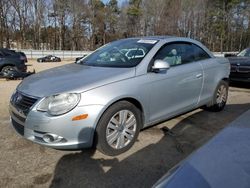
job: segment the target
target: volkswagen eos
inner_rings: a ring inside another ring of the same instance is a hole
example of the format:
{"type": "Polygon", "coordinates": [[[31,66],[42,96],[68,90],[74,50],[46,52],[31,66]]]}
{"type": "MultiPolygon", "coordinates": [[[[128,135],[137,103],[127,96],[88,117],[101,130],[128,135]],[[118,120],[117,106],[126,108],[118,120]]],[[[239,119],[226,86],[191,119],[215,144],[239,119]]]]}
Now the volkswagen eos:
{"type": "Polygon", "coordinates": [[[187,38],[160,36],[154,37],[132,38],[115,41],[105,45],[86,57],[74,63],[47,70],[24,79],[13,94],[10,100],[10,112],[12,125],[18,133],[27,139],[42,145],[58,149],[77,149],[95,146],[103,153],[109,155],[118,155],[132,147],[138,136],[140,130],[147,127],[200,107],[212,111],[219,111],[223,109],[227,101],[230,66],[228,60],[224,58],[217,58],[200,42],[187,38]],[[143,56],[127,56],[126,54],[130,49],[144,51],[143,56]]]}

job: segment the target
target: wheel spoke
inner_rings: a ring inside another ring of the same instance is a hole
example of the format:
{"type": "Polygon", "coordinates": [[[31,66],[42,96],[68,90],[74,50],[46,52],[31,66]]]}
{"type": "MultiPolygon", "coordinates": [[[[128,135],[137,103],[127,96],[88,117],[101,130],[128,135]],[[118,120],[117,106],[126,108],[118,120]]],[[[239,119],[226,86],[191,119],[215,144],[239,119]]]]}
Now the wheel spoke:
{"type": "Polygon", "coordinates": [[[135,131],[128,129],[126,129],[125,132],[131,134],[129,135],[134,135],[135,133],[135,131]]]}
{"type": "Polygon", "coordinates": [[[127,139],[131,141],[133,139],[133,135],[131,135],[126,132],[125,131],[124,135],[127,139]]]}
{"type": "Polygon", "coordinates": [[[117,141],[116,148],[119,149],[124,147],[125,146],[124,135],[122,134],[118,137],[117,141]]]}
{"type": "Polygon", "coordinates": [[[109,123],[108,128],[112,129],[113,130],[117,130],[119,128],[117,126],[112,124],[113,123],[109,123]]]}
{"type": "Polygon", "coordinates": [[[125,125],[127,127],[125,128],[130,128],[132,126],[136,123],[136,120],[133,114],[127,121],[125,125]]]}
{"type": "Polygon", "coordinates": [[[115,125],[119,125],[119,123],[115,117],[113,117],[110,122],[114,124],[115,125]]]}
{"type": "Polygon", "coordinates": [[[127,124],[131,122],[134,118],[134,115],[131,115],[126,121],[125,123],[127,124]]]}
{"type": "Polygon", "coordinates": [[[127,119],[128,111],[127,110],[123,110],[119,112],[119,122],[120,124],[124,124],[125,123],[127,119]]]}
{"type": "Polygon", "coordinates": [[[217,95],[220,96],[221,92],[221,88],[219,88],[217,92],[217,95]]]}
{"type": "Polygon", "coordinates": [[[107,136],[107,142],[111,145],[118,139],[119,133],[118,131],[113,131],[112,133],[107,136]]]}
{"type": "Polygon", "coordinates": [[[225,94],[222,98],[222,101],[225,102],[226,100],[226,96],[225,94]]]}

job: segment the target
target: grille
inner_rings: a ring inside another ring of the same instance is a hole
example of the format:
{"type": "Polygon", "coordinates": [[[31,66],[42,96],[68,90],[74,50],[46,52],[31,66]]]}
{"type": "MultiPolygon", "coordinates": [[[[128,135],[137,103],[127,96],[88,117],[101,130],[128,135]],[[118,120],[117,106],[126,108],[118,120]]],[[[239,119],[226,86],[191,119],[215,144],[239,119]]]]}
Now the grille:
{"type": "Polygon", "coordinates": [[[27,118],[22,117],[14,112],[12,110],[12,114],[19,120],[24,123],[26,119],[27,118]]]}
{"type": "Polygon", "coordinates": [[[237,68],[236,70],[236,66],[231,65],[231,72],[236,72],[237,68]]]}
{"type": "Polygon", "coordinates": [[[239,72],[241,73],[238,72],[236,73],[232,73],[230,74],[230,78],[241,78],[250,79],[250,73],[245,73],[239,72]]]}
{"type": "Polygon", "coordinates": [[[24,134],[24,126],[18,123],[12,118],[12,124],[14,128],[19,134],[23,136],[24,134]]]}
{"type": "Polygon", "coordinates": [[[250,72],[250,67],[248,66],[240,66],[238,69],[239,72],[250,72]]]}
{"type": "Polygon", "coordinates": [[[30,97],[26,95],[19,93],[21,92],[16,92],[12,97],[11,101],[12,105],[19,109],[20,111],[21,109],[26,116],[27,114],[32,106],[33,106],[38,99],[36,98],[30,97]]]}

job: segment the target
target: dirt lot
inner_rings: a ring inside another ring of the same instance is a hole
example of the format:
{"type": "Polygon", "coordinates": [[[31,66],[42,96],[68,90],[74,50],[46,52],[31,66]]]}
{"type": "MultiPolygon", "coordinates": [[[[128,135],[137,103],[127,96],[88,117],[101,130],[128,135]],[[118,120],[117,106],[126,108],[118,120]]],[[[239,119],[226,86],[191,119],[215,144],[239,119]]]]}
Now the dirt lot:
{"type": "MultiPolygon", "coordinates": [[[[20,81],[6,81],[0,78],[0,179],[0,187],[103,187],[150,187],[165,173],[172,167],[202,145],[230,122],[237,118],[241,114],[250,108],[250,86],[244,85],[234,85],[230,89],[228,104],[223,112],[218,113],[214,113],[198,110],[192,112],[145,130],[140,133],[138,140],[131,150],[124,154],[116,157],[108,157],[103,155],[97,151],[92,150],[78,151],[60,151],[43,147],[27,141],[16,134],[9,123],[8,104],[10,96],[20,81]],[[164,133],[161,128],[166,126],[172,128],[176,135],[172,136],[164,133]]],[[[34,67],[37,72],[63,64],[70,63],[70,61],[66,61],[61,63],[51,63],[39,64],[33,61],[28,62],[34,65],[28,69],[33,70],[34,67]]]]}

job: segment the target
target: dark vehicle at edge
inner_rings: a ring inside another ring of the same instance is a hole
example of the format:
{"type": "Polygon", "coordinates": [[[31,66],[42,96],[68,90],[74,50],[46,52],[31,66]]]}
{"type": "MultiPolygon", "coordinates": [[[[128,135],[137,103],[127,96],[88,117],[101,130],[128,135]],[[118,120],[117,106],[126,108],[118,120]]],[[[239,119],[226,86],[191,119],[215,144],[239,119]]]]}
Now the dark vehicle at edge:
{"type": "Polygon", "coordinates": [[[42,57],[37,59],[37,62],[61,62],[61,58],[58,57],[53,55],[48,55],[44,57],[42,57]]]}
{"type": "Polygon", "coordinates": [[[16,69],[18,71],[22,72],[26,72],[27,70],[27,65],[24,64],[27,62],[27,58],[25,54],[22,52],[17,52],[14,50],[7,49],[3,48],[1,48],[0,51],[0,75],[5,74],[3,73],[10,71],[8,70],[12,70],[16,69]]]}
{"type": "Polygon", "coordinates": [[[77,57],[76,56],[75,62],[76,62],[82,59],[88,55],[89,54],[84,54],[83,56],[77,57]]]}
{"type": "Polygon", "coordinates": [[[250,167],[249,162],[250,146],[250,128],[248,123],[250,119],[250,109],[232,122],[203,146],[195,151],[185,159],[167,172],[152,188],[249,188],[250,182],[250,176],[249,171],[250,167]]]}
{"type": "Polygon", "coordinates": [[[238,53],[240,54],[235,55],[231,54],[225,54],[225,58],[226,56],[228,58],[231,65],[231,69],[230,78],[231,81],[250,82],[250,48],[248,48],[238,53]]]}

